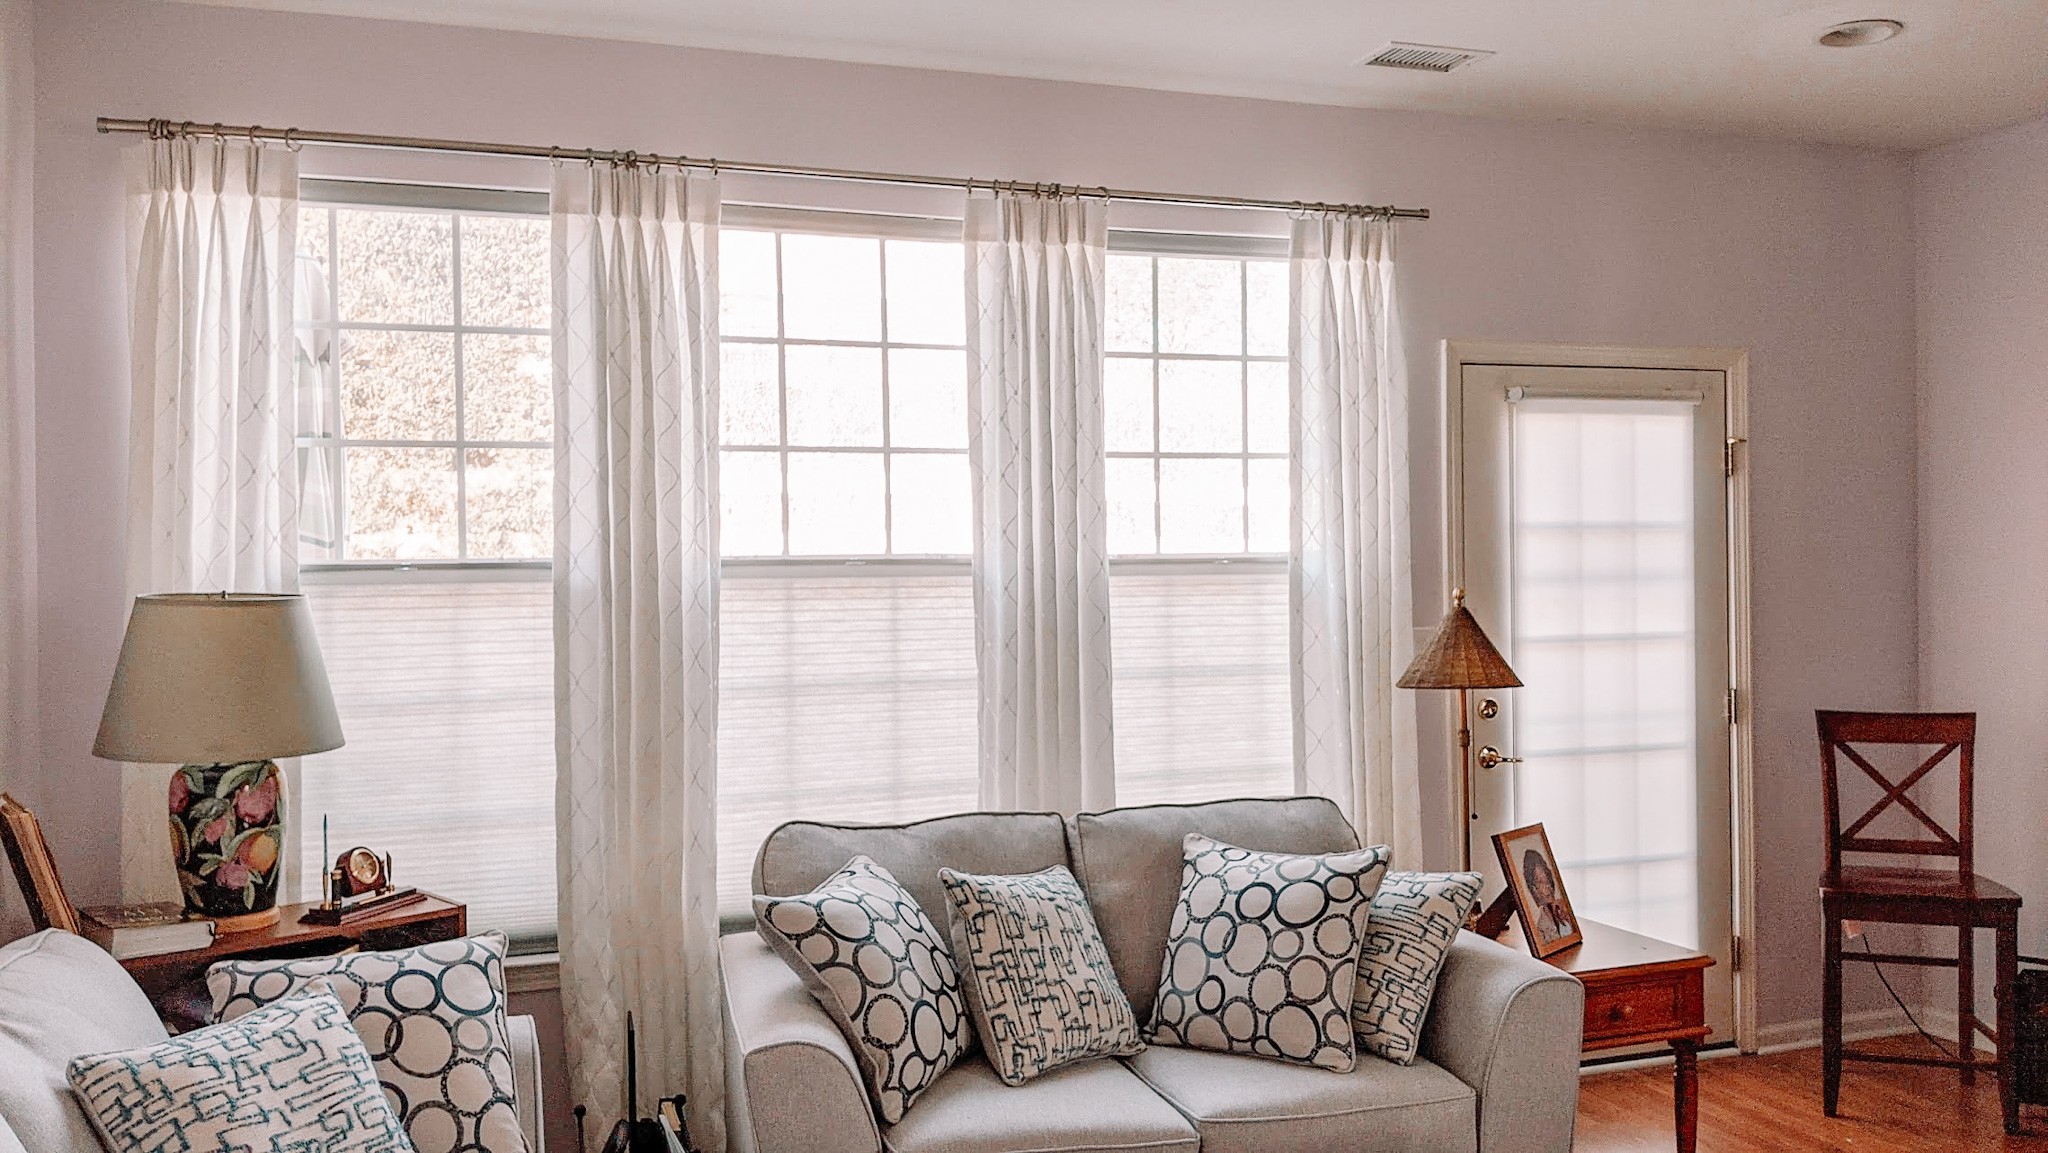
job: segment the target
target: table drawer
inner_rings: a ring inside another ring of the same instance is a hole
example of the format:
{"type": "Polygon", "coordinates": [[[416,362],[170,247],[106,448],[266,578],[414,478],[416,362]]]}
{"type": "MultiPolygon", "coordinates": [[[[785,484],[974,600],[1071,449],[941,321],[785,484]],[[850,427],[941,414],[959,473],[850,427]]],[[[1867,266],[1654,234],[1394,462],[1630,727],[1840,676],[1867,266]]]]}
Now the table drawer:
{"type": "Polygon", "coordinates": [[[1676,972],[1620,981],[1592,981],[1587,983],[1583,1037],[1588,1046],[1603,1040],[1682,1030],[1701,1024],[1702,1007],[1700,1003],[1697,973],[1676,972]]]}

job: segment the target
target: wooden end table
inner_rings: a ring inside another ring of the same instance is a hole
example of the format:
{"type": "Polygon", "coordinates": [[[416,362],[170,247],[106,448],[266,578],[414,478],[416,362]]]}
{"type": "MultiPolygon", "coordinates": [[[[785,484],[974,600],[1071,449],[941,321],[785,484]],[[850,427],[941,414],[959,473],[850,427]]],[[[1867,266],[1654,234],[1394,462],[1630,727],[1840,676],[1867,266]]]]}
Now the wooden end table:
{"type": "Polygon", "coordinates": [[[307,924],[300,918],[318,904],[309,903],[280,906],[280,918],[275,924],[251,931],[217,935],[212,944],[202,949],[135,958],[119,962],[142,988],[169,1029],[176,1034],[210,1023],[211,1001],[204,982],[207,968],[216,961],[241,958],[283,959],[331,955],[353,947],[368,950],[397,949],[467,936],[466,905],[428,894],[425,899],[379,912],[342,925],[307,924]]]}
{"type": "MultiPolygon", "coordinates": [[[[1586,990],[1582,1049],[1584,1053],[1651,1044],[1668,1044],[1674,1056],[1674,1118],[1678,1153],[1696,1153],[1698,1112],[1697,1047],[1712,1031],[1705,1021],[1704,971],[1715,962],[1710,956],[1581,918],[1582,943],[1545,959],[1548,963],[1579,978],[1586,990]]],[[[1496,939],[1505,946],[1527,951],[1519,927],[1511,927],[1496,939]]]]}

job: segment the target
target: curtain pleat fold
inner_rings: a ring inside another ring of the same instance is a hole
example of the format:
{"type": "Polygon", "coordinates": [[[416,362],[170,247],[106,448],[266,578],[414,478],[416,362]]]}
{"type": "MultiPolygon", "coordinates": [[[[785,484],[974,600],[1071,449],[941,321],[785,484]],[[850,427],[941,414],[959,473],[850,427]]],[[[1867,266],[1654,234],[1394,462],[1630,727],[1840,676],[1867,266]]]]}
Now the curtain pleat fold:
{"type": "Polygon", "coordinates": [[[607,1122],[628,1108],[624,1092],[625,1015],[631,1011],[639,1028],[641,1100],[632,1106],[646,1116],[658,1094],[688,1093],[690,1129],[699,1150],[724,1149],[721,990],[717,957],[716,812],[718,621],[718,187],[716,181],[636,166],[558,166],[551,191],[555,421],[556,812],[561,983],[571,1093],[607,1122]]]}
{"type": "MultiPolygon", "coordinates": [[[[294,281],[299,185],[296,154],[282,148],[201,137],[153,140],[126,150],[131,371],[127,578],[129,594],[208,591],[295,592],[298,584],[294,281]]],[[[125,900],[180,900],[165,828],[165,777],[159,767],[129,767],[122,776],[122,891],[125,900]]]]}
{"type": "Polygon", "coordinates": [[[1292,508],[1290,610],[1296,792],[1327,796],[1341,804],[1367,844],[1389,844],[1397,866],[1416,869],[1421,863],[1421,820],[1414,699],[1394,686],[1413,649],[1406,380],[1395,305],[1392,225],[1386,219],[1334,212],[1310,212],[1297,218],[1292,229],[1290,355],[1292,508]]]}
{"type": "Polygon", "coordinates": [[[1076,811],[1112,807],[1115,796],[1102,374],[1107,228],[1105,203],[1073,196],[1005,192],[968,200],[965,214],[970,466],[974,520],[973,572],[979,681],[980,800],[983,808],[1076,811]]]}

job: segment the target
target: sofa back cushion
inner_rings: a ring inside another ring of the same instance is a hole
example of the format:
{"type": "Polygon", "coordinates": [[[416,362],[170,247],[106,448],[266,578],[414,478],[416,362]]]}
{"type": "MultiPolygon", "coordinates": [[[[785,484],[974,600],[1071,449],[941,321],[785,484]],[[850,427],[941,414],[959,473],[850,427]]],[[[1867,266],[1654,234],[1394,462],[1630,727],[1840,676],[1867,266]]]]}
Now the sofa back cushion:
{"type": "Polygon", "coordinates": [[[1358,838],[1339,808],[1325,797],[1298,797],[1222,801],[1193,805],[1156,805],[1080,814],[1069,823],[1071,867],[1085,891],[1119,979],[1138,1022],[1151,1021],[1162,970],[1162,961],[1180,889],[1184,837],[1195,832],[1245,849],[1300,854],[1337,853],[1360,848],[1358,838]]]}
{"type": "Polygon", "coordinates": [[[785,823],[770,834],[756,855],[752,890],[757,895],[792,896],[809,892],[844,867],[853,856],[864,855],[893,875],[943,934],[948,921],[949,899],[938,874],[942,867],[975,874],[1031,874],[1057,865],[1070,867],[1064,823],[1060,815],[1044,813],[966,813],[902,825],[882,826],[838,825],[804,821],[785,823]]]}
{"type": "Polygon", "coordinates": [[[0,1114],[23,1146],[39,1153],[97,1153],[101,1146],[94,1128],[75,1100],[66,1076],[68,1062],[83,1054],[153,1045],[167,1040],[167,1033],[143,992],[114,959],[90,941],[59,930],[46,930],[0,948],[0,1114]]]}

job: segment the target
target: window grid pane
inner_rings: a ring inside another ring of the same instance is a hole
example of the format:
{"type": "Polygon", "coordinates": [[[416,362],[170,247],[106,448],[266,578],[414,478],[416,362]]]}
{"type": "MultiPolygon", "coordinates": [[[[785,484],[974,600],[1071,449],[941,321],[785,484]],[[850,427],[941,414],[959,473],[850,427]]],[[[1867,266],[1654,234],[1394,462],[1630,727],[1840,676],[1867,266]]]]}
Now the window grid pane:
{"type": "Polygon", "coordinates": [[[722,315],[748,317],[743,331],[722,336],[723,363],[743,374],[722,394],[721,435],[730,462],[736,449],[774,454],[780,489],[771,493],[751,466],[725,479],[745,490],[726,492],[723,554],[733,558],[811,557],[964,556],[970,544],[957,521],[967,495],[899,490],[899,480],[941,478],[966,484],[965,352],[962,322],[961,246],[957,243],[843,236],[794,230],[726,229],[756,266],[773,247],[773,300],[761,299],[768,282],[762,268],[749,273],[742,298],[723,301],[722,315]],[[852,301],[849,317],[828,316],[827,301],[852,301]],[[780,527],[732,518],[762,518],[772,508],[780,527]],[[775,372],[773,398],[763,394],[770,362],[775,372]],[[792,301],[802,302],[804,314],[792,328],[792,301]]]}
{"type": "Polygon", "coordinates": [[[366,561],[546,560],[550,553],[552,502],[533,495],[549,487],[552,443],[552,376],[547,369],[549,332],[536,324],[548,310],[546,268],[526,266],[545,253],[543,222],[527,215],[308,203],[301,208],[300,313],[296,319],[300,407],[301,561],[308,566],[366,561]],[[473,293],[466,282],[474,258],[484,287],[473,293]],[[422,473],[423,461],[446,459],[446,474],[422,473]],[[476,516],[488,517],[490,526],[477,535],[476,516]],[[472,311],[495,323],[471,324],[472,311]]]}
{"type": "Polygon", "coordinates": [[[1272,555],[1285,551],[1285,527],[1271,525],[1273,461],[1285,470],[1288,425],[1284,313],[1286,266],[1285,261],[1118,253],[1110,255],[1108,350],[1105,357],[1105,426],[1109,472],[1120,479],[1111,495],[1115,524],[1110,549],[1113,556],[1186,555],[1272,555]],[[1233,509],[1214,509],[1220,465],[1195,465],[1197,461],[1235,463],[1239,482],[1233,509]],[[1134,521],[1142,498],[1137,469],[1150,472],[1149,531],[1140,532],[1134,521]],[[1200,525],[1174,521],[1176,510],[1199,510],[1200,525]]]}

